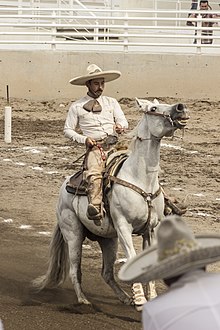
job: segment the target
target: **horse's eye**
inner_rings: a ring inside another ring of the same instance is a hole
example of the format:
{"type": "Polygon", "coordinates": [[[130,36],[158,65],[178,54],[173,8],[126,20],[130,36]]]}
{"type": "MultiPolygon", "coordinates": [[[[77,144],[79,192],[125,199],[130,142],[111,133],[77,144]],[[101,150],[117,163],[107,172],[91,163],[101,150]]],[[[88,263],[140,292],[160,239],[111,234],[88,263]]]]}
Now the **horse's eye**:
{"type": "Polygon", "coordinates": [[[152,107],[151,107],[150,111],[154,112],[158,109],[156,108],[158,107],[154,106],[152,107]]]}

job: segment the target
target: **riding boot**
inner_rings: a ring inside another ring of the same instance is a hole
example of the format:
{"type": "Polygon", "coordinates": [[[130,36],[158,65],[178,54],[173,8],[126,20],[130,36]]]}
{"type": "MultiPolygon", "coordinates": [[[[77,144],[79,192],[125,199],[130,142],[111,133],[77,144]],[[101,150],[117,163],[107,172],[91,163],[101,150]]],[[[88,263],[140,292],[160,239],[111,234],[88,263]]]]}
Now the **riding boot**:
{"type": "Polygon", "coordinates": [[[164,215],[176,214],[181,216],[182,215],[185,213],[186,213],[187,209],[186,205],[183,204],[175,200],[175,202],[172,202],[170,198],[164,197],[165,205],[164,211],[164,215]]]}
{"type": "Polygon", "coordinates": [[[102,179],[97,179],[91,178],[88,183],[88,200],[89,202],[87,210],[87,215],[88,219],[93,220],[100,220],[103,218],[102,201],[102,179]]]}

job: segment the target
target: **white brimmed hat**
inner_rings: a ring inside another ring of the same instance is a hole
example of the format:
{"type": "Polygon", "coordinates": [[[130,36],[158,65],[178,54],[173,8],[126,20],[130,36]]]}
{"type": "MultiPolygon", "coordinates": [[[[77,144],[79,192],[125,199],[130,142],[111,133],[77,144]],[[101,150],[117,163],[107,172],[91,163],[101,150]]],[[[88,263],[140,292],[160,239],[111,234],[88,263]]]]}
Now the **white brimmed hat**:
{"type": "Polygon", "coordinates": [[[105,82],[113,81],[121,76],[121,72],[119,71],[112,71],[114,70],[108,71],[104,71],[99,67],[95,64],[92,64],[87,67],[87,71],[85,75],[74,78],[69,81],[70,83],[74,85],[78,85],[82,86],[85,85],[86,82],[92,79],[100,78],[104,78],[105,82]]]}
{"type": "Polygon", "coordinates": [[[148,248],[124,264],[121,268],[118,275],[121,280],[128,282],[138,282],[147,283],[152,280],[170,278],[187,272],[193,269],[200,268],[220,260],[220,235],[214,234],[198,235],[194,236],[192,232],[183,220],[179,216],[173,215],[174,216],[169,216],[162,221],[158,229],[157,236],[157,240],[158,244],[148,248]]]}

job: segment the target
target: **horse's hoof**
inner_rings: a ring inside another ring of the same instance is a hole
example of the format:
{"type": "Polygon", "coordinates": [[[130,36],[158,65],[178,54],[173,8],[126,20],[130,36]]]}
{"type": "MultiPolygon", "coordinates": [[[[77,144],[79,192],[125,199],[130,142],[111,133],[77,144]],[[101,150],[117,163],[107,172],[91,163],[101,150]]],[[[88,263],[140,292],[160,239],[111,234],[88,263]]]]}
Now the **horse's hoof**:
{"type": "Polygon", "coordinates": [[[157,296],[156,292],[155,294],[151,295],[152,296],[147,296],[147,301],[151,301],[155,299],[157,296]]]}
{"type": "Polygon", "coordinates": [[[143,308],[143,305],[135,305],[135,307],[136,311],[141,312],[142,312],[143,308]]]}
{"type": "Polygon", "coordinates": [[[80,304],[87,305],[91,305],[91,301],[90,303],[87,299],[83,298],[85,299],[79,299],[78,302],[80,304]]]}

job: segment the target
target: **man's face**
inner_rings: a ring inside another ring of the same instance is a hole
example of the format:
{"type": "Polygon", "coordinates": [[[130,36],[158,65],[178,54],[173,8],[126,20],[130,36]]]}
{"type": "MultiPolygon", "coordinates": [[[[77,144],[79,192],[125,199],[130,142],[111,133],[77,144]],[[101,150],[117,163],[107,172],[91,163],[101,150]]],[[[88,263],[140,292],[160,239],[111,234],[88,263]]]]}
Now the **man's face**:
{"type": "Polygon", "coordinates": [[[208,2],[203,2],[205,3],[200,3],[200,10],[208,10],[209,9],[208,4],[208,2]]]}
{"type": "Polygon", "coordinates": [[[97,97],[101,96],[102,92],[103,92],[105,84],[104,79],[105,78],[99,78],[97,79],[93,79],[87,82],[86,85],[88,87],[90,94],[91,94],[97,98],[97,97]]]}

